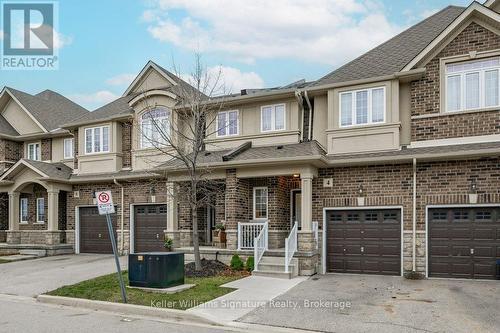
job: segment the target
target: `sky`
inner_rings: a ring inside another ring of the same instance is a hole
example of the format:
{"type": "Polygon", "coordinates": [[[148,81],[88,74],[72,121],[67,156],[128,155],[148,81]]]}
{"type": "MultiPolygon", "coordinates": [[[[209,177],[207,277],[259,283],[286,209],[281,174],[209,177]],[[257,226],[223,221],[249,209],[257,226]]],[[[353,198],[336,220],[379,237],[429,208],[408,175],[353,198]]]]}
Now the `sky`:
{"type": "Polygon", "coordinates": [[[407,28],[450,4],[466,6],[472,1],[456,0],[244,0],[59,0],[59,29],[58,33],[59,69],[52,71],[0,71],[0,87],[9,86],[32,94],[48,89],[55,90],[92,111],[120,96],[148,61],[152,60],[169,69],[175,68],[182,74],[189,74],[193,68],[195,52],[201,54],[203,64],[210,70],[221,70],[226,88],[233,91],[242,89],[281,86],[301,79],[316,80],[407,28]]]}

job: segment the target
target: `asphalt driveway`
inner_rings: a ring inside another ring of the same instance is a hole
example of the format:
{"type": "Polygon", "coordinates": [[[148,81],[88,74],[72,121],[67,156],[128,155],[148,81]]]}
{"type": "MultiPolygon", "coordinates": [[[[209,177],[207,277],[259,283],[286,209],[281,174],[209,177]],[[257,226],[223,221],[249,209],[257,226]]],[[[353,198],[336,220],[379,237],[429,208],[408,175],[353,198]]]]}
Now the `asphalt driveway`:
{"type": "MultiPolygon", "coordinates": [[[[69,285],[103,275],[112,273],[116,271],[113,255],[85,254],[69,255],[46,257],[38,259],[14,262],[0,265],[0,294],[7,294],[33,297],[58,288],[65,285],[69,285]]],[[[121,257],[121,268],[126,269],[126,257],[121,257]]]]}
{"type": "Polygon", "coordinates": [[[488,332],[500,332],[500,315],[498,311],[500,302],[500,281],[473,281],[436,279],[413,281],[397,277],[370,276],[336,274],[316,276],[300,284],[266,305],[257,309],[240,319],[244,322],[331,332],[488,332]]]}

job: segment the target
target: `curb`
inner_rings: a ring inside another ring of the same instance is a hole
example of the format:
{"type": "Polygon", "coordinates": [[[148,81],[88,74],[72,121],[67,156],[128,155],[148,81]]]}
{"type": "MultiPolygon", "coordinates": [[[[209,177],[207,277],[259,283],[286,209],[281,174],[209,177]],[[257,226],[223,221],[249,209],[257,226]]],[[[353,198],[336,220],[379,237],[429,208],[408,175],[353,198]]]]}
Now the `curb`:
{"type": "Polygon", "coordinates": [[[84,299],[46,295],[40,295],[35,299],[41,303],[74,307],[102,311],[118,313],[129,315],[133,315],[149,317],[153,317],[180,322],[185,322],[215,326],[220,326],[220,324],[216,322],[182,310],[159,308],[137,305],[117,303],[84,299]]]}

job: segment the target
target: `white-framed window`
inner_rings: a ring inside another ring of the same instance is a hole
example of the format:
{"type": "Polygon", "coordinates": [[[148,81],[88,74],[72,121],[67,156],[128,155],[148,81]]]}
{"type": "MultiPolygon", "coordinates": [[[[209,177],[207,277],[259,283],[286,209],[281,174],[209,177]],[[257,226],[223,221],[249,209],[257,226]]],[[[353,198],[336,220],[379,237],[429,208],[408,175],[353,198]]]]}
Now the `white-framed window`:
{"type": "Polygon", "coordinates": [[[170,135],[170,122],[171,110],[164,108],[158,108],[143,113],[140,120],[141,138],[141,148],[149,148],[166,145],[168,143],[168,139],[167,139],[170,135]]]}
{"type": "Polygon", "coordinates": [[[345,127],[361,125],[381,123],[385,122],[386,106],[386,91],[385,87],[378,87],[366,89],[342,92],[339,95],[339,108],[340,112],[339,119],[340,127],[345,127]]]}
{"type": "Polygon", "coordinates": [[[20,215],[20,223],[28,223],[28,198],[20,198],[20,211],[19,209],[20,215]]]}
{"type": "Polygon", "coordinates": [[[40,143],[29,143],[27,146],[27,158],[31,160],[41,161],[41,150],[40,143]]]}
{"type": "Polygon", "coordinates": [[[253,219],[268,219],[268,187],[253,187],[253,219]]]}
{"type": "Polygon", "coordinates": [[[232,110],[230,111],[222,111],[217,114],[216,125],[217,123],[217,137],[233,136],[239,134],[239,110],[232,110]]]}
{"type": "Polygon", "coordinates": [[[445,85],[446,107],[447,112],[471,110],[494,107],[500,106],[500,86],[499,81],[500,57],[463,62],[446,64],[446,75],[445,85]]]}
{"type": "Polygon", "coordinates": [[[44,223],[45,221],[46,216],[45,215],[45,199],[43,198],[38,198],[36,199],[37,211],[37,223],[44,223]]]}
{"type": "Polygon", "coordinates": [[[64,159],[70,159],[74,157],[74,149],[73,151],[74,139],[72,138],[65,138],[63,142],[63,153],[64,159]]]}
{"type": "Polygon", "coordinates": [[[109,152],[109,143],[110,135],[109,126],[101,126],[89,128],[85,128],[85,154],[91,154],[98,153],[109,152]]]}
{"type": "Polygon", "coordinates": [[[285,104],[277,104],[275,105],[261,106],[261,132],[276,131],[285,130],[285,125],[286,113],[285,104]]]}

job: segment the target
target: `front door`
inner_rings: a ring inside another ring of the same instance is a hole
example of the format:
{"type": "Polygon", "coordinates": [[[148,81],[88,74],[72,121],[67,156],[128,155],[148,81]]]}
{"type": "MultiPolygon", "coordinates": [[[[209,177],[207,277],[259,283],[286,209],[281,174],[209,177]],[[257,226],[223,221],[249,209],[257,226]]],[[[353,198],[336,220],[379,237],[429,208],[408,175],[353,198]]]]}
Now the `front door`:
{"type": "Polygon", "coordinates": [[[298,229],[302,228],[301,227],[301,190],[292,190],[291,195],[291,229],[296,221],[298,225],[298,229]]]}

